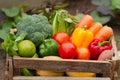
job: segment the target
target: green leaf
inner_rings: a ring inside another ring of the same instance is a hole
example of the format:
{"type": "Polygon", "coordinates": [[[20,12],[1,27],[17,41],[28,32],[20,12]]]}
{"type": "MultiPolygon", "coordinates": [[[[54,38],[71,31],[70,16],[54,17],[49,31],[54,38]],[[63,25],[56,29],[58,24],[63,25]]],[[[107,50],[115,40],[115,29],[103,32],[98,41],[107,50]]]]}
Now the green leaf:
{"type": "Polygon", "coordinates": [[[120,9],[120,0],[111,0],[112,6],[113,9],[118,8],[116,9],[120,9]]]}
{"type": "Polygon", "coordinates": [[[85,14],[79,13],[75,15],[75,18],[79,21],[84,15],[85,14]]]}
{"type": "Polygon", "coordinates": [[[5,20],[2,25],[2,29],[6,30],[8,32],[10,29],[11,28],[13,27],[12,22],[9,20],[5,20]]]}
{"type": "Polygon", "coordinates": [[[15,34],[11,33],[8,33],[7,39],[6,37],[3,43],[2,42],[2,47],[9,55],[10,56],[19,55],[17,54],[18,48],[17,47],[17,43],[14,41],[16,37],[15,34]]]}
{"type": "Polygon", "coordinates": [[[14,7],[10,9],[5,8],[1,8],[1,9],[6,15],[6,16],[10,17],[14,17],[18,15],[19,13],[19,8],[15,7],[14,7]]]}
{"type": "MultiPolygon", "coordinates": [[[[92,4],[99,6],[102,6],[109,7],[111,4],[110,0],[92,0],[92,4]]],[[[115,1],[117,0],[113,0],[115,1]]]]}
{"type": "Polygon", "coordinates": [[[72,23],[73,22],[71,18],[65,18],[64,20],[68,22],[68,23],[72,23]]]}
{"type": "Polygon", "coordinates": [[[27,35],[27,33],[22,33],[21,35],[20,33],[20,37],[19,35],[15,40],[15,42],[18,42],[24,39],[27,35]]]}
{"type": "Polygon", "coordinates": [[[0,30],[0,38],[4,40],[7,36],[9,34],[4,30],[0,30]]]}
{"type": "Polygon", "coordinates": [[[102,22],[100,23],[104,24],[110,21],[111,17],[109,16],[99,16],[101,15],[97,12],[99,11],[94,10],[96,11],[91,12],[91,15],[94,19],[94,21],[98,22],[102,22]]]}

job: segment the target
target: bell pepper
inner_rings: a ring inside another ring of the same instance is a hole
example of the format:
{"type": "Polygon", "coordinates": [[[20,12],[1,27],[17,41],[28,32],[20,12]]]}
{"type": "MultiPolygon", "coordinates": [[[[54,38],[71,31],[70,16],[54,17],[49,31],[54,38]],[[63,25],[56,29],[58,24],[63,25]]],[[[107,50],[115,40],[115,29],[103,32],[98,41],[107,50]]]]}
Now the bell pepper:
{"type": "Polygon", "coordinates": [[[93,60],[97,60],[100,54],[105,50],[111,50],[112,49],[112,45],[111,45],[110,41],[102,41],[98,39],[94,39],[90,44],[88,48],[89,48],[91,56],[92,61],[93,60]]]}
{"type": "Polygon", "coordinates": [[[82,48],[83,47],[88,48],[89,43],[93,40],[94,36],[93,33],[85,28],[81,28],[77,27],[77,29],[76,27],[72,34],[71,39],[72,39],[72,43],[76,45],[77,47],[82,48]]]}
{"type": "Polygon", "coordinates": [[[40,57],[49,56],[58,56],[58,52],[59,44],[53,39],[45,39],[41,45],[39,47],[39,55],[40,57]]]}

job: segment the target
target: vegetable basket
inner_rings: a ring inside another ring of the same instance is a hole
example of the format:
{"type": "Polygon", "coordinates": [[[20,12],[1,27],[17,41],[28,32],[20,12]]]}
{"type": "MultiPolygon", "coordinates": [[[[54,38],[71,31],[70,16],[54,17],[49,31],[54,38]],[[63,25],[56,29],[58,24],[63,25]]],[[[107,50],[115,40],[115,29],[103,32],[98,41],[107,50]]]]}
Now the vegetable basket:
{"type": "Polygon", "coordinates": [[[54,60],[45,60],[41,58],[30,58],[14,57],[8,57],[7,55],[6,66],[6,73],[5,71],[6,76],[6,80],[116,80],[118,79],[117,74],[117,69],[118,71],[120,61],[118,60],[117,53],[116,43],[114,37],[112,40],[112,43],[114,55],[112,59],[112,60],[103,61],[87,60],[78,60],[70,59],[54,60]],[[20,73],[20,68],[26,68],[33,69],[38,70],[36,69],[44,70],[61,71],[65,72],[68,71],[75,71],[88,72],[92,72],[97,74],[101,74],[101,76],[99,77],[83,77],[85,78],[79,77],[70,77],[66,76],[52,77],[33,76],[21,76],[20,73]]]}

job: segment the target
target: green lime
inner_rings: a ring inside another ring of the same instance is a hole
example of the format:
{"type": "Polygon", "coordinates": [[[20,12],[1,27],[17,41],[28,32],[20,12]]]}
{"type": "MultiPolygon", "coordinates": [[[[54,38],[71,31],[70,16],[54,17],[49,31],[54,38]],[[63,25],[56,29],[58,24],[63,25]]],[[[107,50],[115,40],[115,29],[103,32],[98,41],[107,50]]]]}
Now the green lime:
{"type": "Polygon", "coordinates": [[[34,56],[35,52],[36,54],[36,49],[35,45],[32,41],[28,40],[24,40],[19,43],[18,44],[18,52],[21,57],[30,57],[34,56]]]}

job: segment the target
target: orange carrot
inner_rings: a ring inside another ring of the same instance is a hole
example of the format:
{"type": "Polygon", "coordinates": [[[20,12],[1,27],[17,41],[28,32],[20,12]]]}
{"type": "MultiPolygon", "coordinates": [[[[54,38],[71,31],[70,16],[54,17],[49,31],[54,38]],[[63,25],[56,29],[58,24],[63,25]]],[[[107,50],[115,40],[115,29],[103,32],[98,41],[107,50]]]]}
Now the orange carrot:
{"type": "Polygon", "coordinates": [[[92,16],[88,15],[84,15],[83,18],[81,18],[77,26],[78,27],[82,27],[86,26],[87,30],[92,24],[93,23],[93,19],[92,16]]]}
{"type": "Polygon", "coordinates": [[[103,27],[96,33],[95,38],[95,39],[104,40],[108,40],[109,39],[112,34],[113,36],[113,31],[111,27],[105,26],[103,27]]]}
{"type": "Polygon", "coordinates": [[[103,27],[101,23],[100,22],[97,22],[93,23],[93,25],[88,29],[93,32],[94,35],[103,27]]]}

